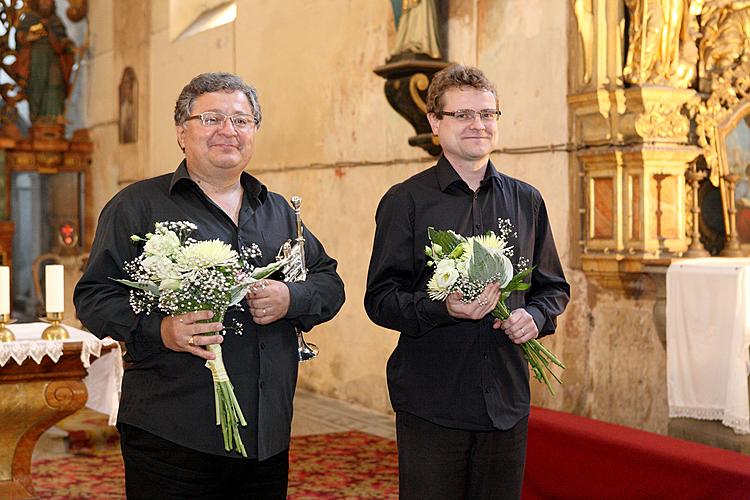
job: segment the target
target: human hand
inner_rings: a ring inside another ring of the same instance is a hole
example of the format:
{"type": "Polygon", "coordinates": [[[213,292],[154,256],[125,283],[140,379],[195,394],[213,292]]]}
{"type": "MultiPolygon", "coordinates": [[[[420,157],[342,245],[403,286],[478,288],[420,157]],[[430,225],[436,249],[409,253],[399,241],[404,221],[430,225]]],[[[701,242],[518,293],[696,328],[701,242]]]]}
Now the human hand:
{"type": "Polygon", "coordinates": [[[496,320],[493,325],[493,329],[503,329],[506,334],[513,343],[517,344],[521,344],[538,337],[538,329],[532,317],[525,309],[520,308],[512,311],[508,319],[504,321],[496,320]]]}
{"type": "Polygon", "coordinates": [[[284,282],[273,280],[264,279],[252,285],[246,296],[249,308],[254,321],[257,324],[264,325],[269,324],[286,316],[290,305],[290,294],[289,289],[284,282]]]}
{"type": "Polygon", "coordinates": [[[164,346],[171,350],[179,352],[188,352],[207,360],[214,360],[216,355],[202,347],[213,344],[220,344],[224,341],[222,335],[212,335],[204,336],[203,333],[209,333],[218,332],[224,329],[223,323],[219,322],[202,323],[199,321],[213,319],[213,312],[204,310],[186,313],[181,315],[165,317],[160,324],[161,336],[164,346]]]}
{"type": "Polygon", "coordinates": [[[458,319],[477,320],[482,318],[492,311],[498,303],[500,292],[500,287],[498,283],[490,283],[485,289],[474,301],[467,303],[461,300],[462,296],[460,292],[451,293],[446,300],[446,305],[450,316],[458,319]]]}

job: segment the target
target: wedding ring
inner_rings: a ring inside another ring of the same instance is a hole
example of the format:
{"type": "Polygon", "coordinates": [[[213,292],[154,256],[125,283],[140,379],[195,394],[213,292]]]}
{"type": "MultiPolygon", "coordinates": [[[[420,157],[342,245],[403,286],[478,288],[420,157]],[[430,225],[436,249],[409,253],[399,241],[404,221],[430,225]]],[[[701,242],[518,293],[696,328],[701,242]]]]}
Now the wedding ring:
{"type": "Polygon", "coordinates": [[[267,286],[266,281],[264,280],[262,281],[261,282],[261,289],[265,289],[267,286]]]}
{"type": "Polygon", "coordinates": [[[266,310],[264,307],[262,311],[262,316],[265,316],[266,314],[266,310]]]}
{"type": "Polygon", "coordinates": [[[525,334],[525,328],[522,328],[521,331],[522,335],[525,334]]]}
{"type": "Polygon", "coordinates": [[[188,345],[193,346],[195,345],[195,337],[193,336],[191,336],[188,341],[188,345]]]}

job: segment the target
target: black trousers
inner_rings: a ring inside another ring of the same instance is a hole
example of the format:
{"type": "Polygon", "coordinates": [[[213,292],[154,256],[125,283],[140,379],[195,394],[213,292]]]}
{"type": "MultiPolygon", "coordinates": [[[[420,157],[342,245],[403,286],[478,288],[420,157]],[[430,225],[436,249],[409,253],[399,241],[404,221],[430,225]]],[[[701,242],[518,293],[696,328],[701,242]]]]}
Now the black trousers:
{"type": "Polygon", "coordinates": [[[470,431],[446,428],[405,412],[397,412],[397,437],[399,468],[399,482],[400,498],[405,500],[520,499],[525,460],[528,423],[527,417],[520,421],[512,428],[506,431],[470,431]]]}
{"type": "Polygon", "coordinates": [[[154,435],[142,429],[121,423],[118,427],[125,468],[126,496],[129,500],[206,499],[285,499],[288,481],[288,449],[263,461],[250,459],[218,456],[204,453],[184,447],[154,435]]]}

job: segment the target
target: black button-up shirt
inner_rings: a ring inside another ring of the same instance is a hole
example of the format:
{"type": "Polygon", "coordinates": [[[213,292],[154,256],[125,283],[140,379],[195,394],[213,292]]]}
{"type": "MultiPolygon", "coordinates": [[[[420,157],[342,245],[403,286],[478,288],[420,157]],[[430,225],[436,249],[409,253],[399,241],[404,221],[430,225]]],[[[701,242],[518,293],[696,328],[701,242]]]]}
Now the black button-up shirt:
{"type": "Polygon", "coordinates": [[[507,302],[511,310],[522,307],[531,314],[542,336],[555,332],[557,316],[562,313],[569,299],[569,291],[556,250],[543,199],[535,187],[497,172],[492,163],[488,161],[485,176],[474,193],[457,173],[445,157],[441,156],[437,165],[391,188],[382,199],[376,214],[376,230],[365,296],[365,307],[370,318],[377,324],[400,332],[399,343],[386,365],[391,402],[395,410],[408,412],[443,426],[469,430],[508,429],[529,413],[529,371],[521,350],[501,331],[492,329],[493,318],[489,315],[478,321],[457,320],[448,314],[445,302],[431,301],[425,288],[434,271],[426,266],[425,247],[428,243],[427,228],[451,229],[465,236],[479,235],[498,228],[498,218],[509,219],[518,233],[508,241],[514,248],[513,265],[522,257],[535,266],[529,291],[513,293],[507,302]]]}
{"type": "MultiPolygon", "coordinates": [[[[161,313],[134,315],[129,304],[129,289],[109,278],[124,278],[123,264],[137,257],[144,248],[130,243],[130,235],[152,232],[156,221],[190,221],[198,226],[191,236],[198,240],[219,239],[231,245],[236,250],[256,242],[263,254],[257,266],[271,262],[284,242],[296,236],[295,213],[280,195],[270,192],[255,178],[244,172],[241,177],[244,194],[237,224],[207,197],[190,177],[184,161],[174,173],[138,182],[122,190],[106,205],[101,214],[87,269],[75,289],[74,299],[78,316],[84,325],[100,338],[108,336],[126,343],[129,365],[124,374],[118,421],[138,427],[186,447],[213,454],[225,455],[221,431],[215,424],[213,382],[204,360],[188,353],[168,350],[163,345],[160,333],[161,313]]],[[[248,425],[240,430],[249,457],[262,460],[286,449],[289,443],[293,396],[297,379],[298,359],[295,327],[306,331],[334,316],[344,302],[344,286],[336,271],[337,262],[327,255],[319,241],[306,229],[305,253],[309,271],[306,282],[289,283],[290,307],[285,318],[265,326],[255,324],[247,308],[229,311],[224,324],[231,325],[236,318],[243,325],[241,335],[229,330],[222,345],[224,361],[248,425]]]]}

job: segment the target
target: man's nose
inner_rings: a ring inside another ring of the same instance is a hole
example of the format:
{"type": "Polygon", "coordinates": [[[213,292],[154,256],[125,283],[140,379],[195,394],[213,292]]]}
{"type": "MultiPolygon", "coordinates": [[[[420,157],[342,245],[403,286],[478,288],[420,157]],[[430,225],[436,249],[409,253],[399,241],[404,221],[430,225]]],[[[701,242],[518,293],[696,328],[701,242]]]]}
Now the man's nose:
{"type": "Polygon", "coordinates": [[[232,121],[229,117],[226,117],[222,123],[219,128],[219,132],[231,135],[236,135],[237,131],[232,121]]]}
{"type": "Polygon", "coordinates": [[[475,128],[481,129],[485,129],[486,128],[486,124],[482,118],[480,113],[476,113],[474,117],[471,121],[470,123],[470,127],[475,128]]]}

